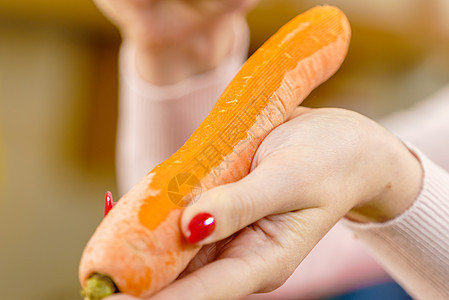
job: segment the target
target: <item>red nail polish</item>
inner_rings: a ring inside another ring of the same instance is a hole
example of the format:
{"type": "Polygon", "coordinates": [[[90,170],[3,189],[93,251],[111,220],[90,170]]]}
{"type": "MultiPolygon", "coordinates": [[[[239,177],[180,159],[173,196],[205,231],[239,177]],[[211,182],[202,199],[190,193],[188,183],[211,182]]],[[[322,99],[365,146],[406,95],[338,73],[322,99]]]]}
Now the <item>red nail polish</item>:
{"type": "Polygon", "coordinates": [[[107,191],[106,194],[104,210],[104,214],[105,218],[106,216],[109,212],[115,205],[116,203],[113,202],[112,193],[109,191],[107,191]]]}
{"type": "Polygon", "coordinates": [[[214,231],[215,227],[215,219],[211,214],[207,213],[199,213],[191,220],[188,226],[189,236],[187,237],[189,243],[193,244],[198,242],[204,239],[210,235],[214,231]]]}

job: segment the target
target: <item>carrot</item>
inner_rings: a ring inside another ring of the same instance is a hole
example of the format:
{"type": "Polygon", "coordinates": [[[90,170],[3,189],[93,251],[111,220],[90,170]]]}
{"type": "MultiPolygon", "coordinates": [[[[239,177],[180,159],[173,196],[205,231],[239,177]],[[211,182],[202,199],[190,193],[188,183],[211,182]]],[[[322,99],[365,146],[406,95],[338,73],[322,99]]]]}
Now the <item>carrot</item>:
{"type": "Polygon", "coordinates": [[[99,226],[85,248],[80,264],[79,277],[83,287],[93,286],[94,292],[85,291],[87,299],[96,299],[95,290],[104,288],[111,293],[117,288],[122,292],[137,296],[147,297],[164,287],[175,279],[199,250],[199,246],[189,244],[182,236],[179,225],[183,207],[195,201],[201,192],[220,185],[238,181],[249,173],[252,159],[259,145],[267,134],[277,126],[285,122],[291,113],[313,89],[331,76],[340,66],[347,52],[350,36],[350,26],[344,14],[335,7],[320,5],[298,16],[285,25],[251,56],[223,93],[210,114],[188,140],[175,154],[152,170],[121,199],[99,226]],[[103,277],[113,279],[110,283],[100,279],[103,277]]]}

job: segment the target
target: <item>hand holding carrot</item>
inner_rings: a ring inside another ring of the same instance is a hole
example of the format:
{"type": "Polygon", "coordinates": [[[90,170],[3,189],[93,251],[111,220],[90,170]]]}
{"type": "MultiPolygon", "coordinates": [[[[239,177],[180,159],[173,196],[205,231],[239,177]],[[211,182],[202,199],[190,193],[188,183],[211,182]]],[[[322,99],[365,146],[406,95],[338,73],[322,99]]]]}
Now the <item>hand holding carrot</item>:
{"type": "Polygon", "coordinates": [[[207,71],[217,66],[229,53],[231,46],[234,42],[234,33],[237,28],[244,27],[245,13],[259,0],[198,0],[192,1],[178,0],[174,1],[152,0],[120,0],[116,1],[104,0],[95,0],[96,4],[111,21],[119,28],[125,43],[131,43],[136,49],[137,66],[142,78],[154,84],[170,84],[199,73],[207,71]]]}
{"type": "MultiPolygon", "coordinates": [[[[186,208],[181,219],[183,233],[188,239],[193,235],[192,218],[205,213],[214,219],[214,230],[197,243],[205,245],[185,270],[181,278],[150,299],[173,299],[181,295],[187,299],[228,299],[241,298],[250,293],[271,291],[283,284],[309,252],[336,222],[345,216],[361,222],[368,221],[381,222],[395,217],[407,209],[419,193],[422,177],[420,163],[402,143],[376,123],[356,113],[340,109],[311,109],[299,107],[290,120],[277,128],[266,137],[260,146],[253,161],[251,173],[240,181],[215,188],[203,193],[195,204],[186,208]]],[[[127,296],[118,296],[111,299],[134,299],[127,296]]]]}
{"type": "Polygon", "coordinates": [[[324,230],[345,216],[359,222],[383,222],[402,214],[413,202],[421,189],[422,171],[419,162],[403,143],[375,122],[357,113],[341,109],[310,109],[299,106],[290,120],[272,131],[260,145],[252,162],[251,173],[240,181],[212,189],[202,194],[198,201],[183,212],[181,224],[184,235],[189,237],[192,233],[188,225],[194,217],[200,213],[207,213],[215,217],[214,230],[209,236],[203,236],[199,244],[208,244],[226,238],[260,219],[278,214],[293,213],[303,220],[302,234],[306,239],[324,230]],[[313,221],[308,226],[304,221],[313,221]]]}
{"type": "Polygon", "coordinates": [[[299,107],[291,119],[274,130],[264,140],[258,149],[252,164],[252,172],[240,181],[212,189],[202,194],[197,203],[185,209],[182,218],[182,230],[187,237],[191,234],[188,223],[199,213],[207,213],[215,217],[215,227],[214,232],[197,243],[208,244],[228,237],[243,228],[268,216],[268,220],[278,214],[290,213],[298,216],[298,224],[302,223],[300,233],[307,241],[327,229],[344,216],[359,222],[382,222],[393,218],[405,211],[416,198],[421,187],[422,173],[419,161],[399,140],[375,122],[357,113],[340,109],[311,109],[299,107]]]}

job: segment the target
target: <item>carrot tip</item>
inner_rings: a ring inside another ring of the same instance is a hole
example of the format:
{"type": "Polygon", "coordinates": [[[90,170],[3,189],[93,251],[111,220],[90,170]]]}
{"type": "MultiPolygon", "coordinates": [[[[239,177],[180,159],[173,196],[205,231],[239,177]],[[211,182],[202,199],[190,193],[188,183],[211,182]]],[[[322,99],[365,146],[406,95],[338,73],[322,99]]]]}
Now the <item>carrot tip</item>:
{"type": "Polygon", "coordinates": [[[114,203],[112,195],[113,194],[109,191],[107,191],[106,194],[104,210],[104,216],[106,217],[110,210],[114,207],[116,203],[114,203]]]}
{"type": "Polygon", "coordinates": [[[85,288],[81,292],[82,297],[86,300],[99,300],[118,292],[118,290],[115,284],[112,279],[108,276],[96,273],[87,279],[85,288]]]}

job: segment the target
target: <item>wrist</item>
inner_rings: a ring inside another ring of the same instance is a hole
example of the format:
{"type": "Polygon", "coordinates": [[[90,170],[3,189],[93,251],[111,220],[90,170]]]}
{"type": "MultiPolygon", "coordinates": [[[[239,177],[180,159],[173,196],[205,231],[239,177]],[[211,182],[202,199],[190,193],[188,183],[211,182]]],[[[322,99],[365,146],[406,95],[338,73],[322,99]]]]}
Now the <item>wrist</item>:
{"type": "Polygon", "coordinates": [[[423,173],[421,163],[417,157],[401,142],[397,140],[395,144],[391,149],[388,155],[389,159],[384,162],[387,167],[388,173],[384,174],[383,179],[382,184],[378,190],[379,191],[375,196],[365,197],[366,201],[363,201],[350,210],[346,217],[351,220],[362,223],[373,222],[384,222],[395,218],[403,213],[412,206],[415,200],[417,199],[422,187],[423,173]]]}
{"type": "Polygon", "coordinates": [[[136,50],[136,67],[139,74],[145,81],[155,85],[166,85],[175,83],[192,76],[212,70],[220,65],[230,54],[236,40],[236,31],[246,24],[243,16],[229,16],[204,28],[197,30],[178,39],[156,44],[136,37],[126,39],[127,43],[133,44],[136,50]]]}

